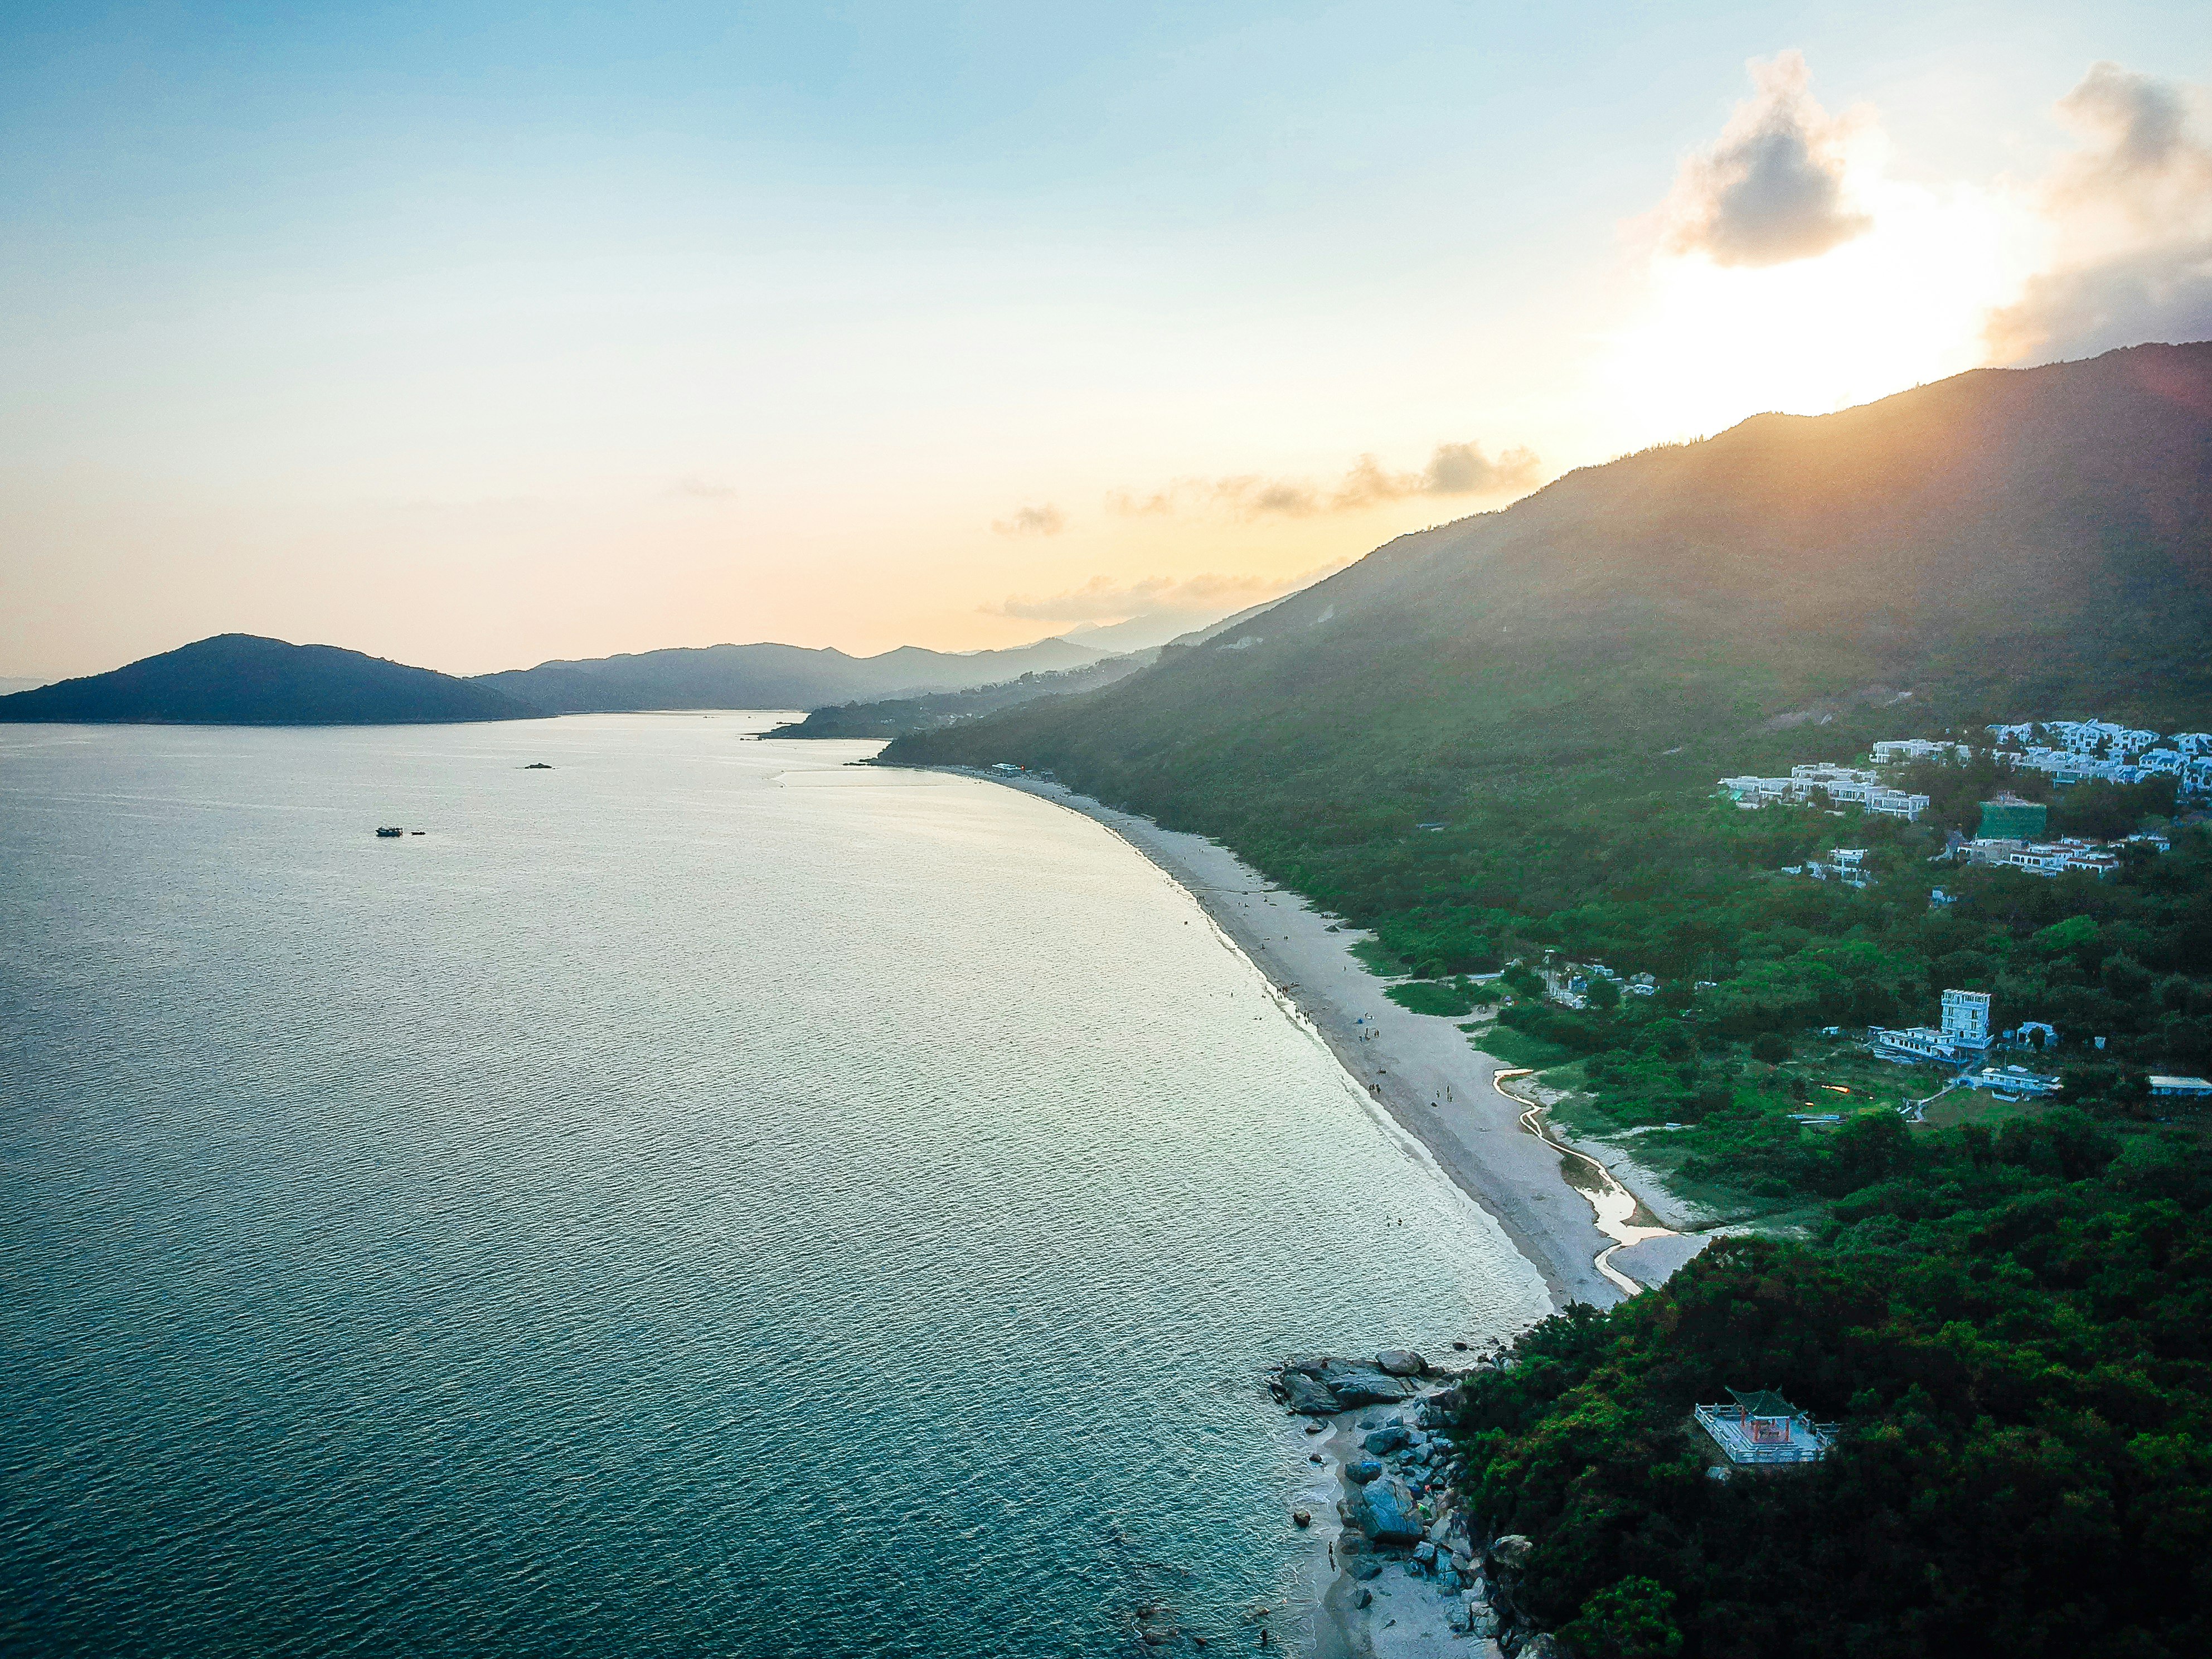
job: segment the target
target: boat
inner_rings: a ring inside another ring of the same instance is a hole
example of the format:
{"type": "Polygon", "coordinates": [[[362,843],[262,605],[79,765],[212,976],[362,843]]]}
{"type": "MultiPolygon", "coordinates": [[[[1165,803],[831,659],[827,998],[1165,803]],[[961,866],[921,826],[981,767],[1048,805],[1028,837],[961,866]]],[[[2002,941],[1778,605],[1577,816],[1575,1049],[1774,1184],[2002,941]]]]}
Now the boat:
{"type": "Polygon", "coordinates": [[[405,833],[403,829],[397,827],[378,827],[374,834],[380,838],[399,838],[405,833]]]}

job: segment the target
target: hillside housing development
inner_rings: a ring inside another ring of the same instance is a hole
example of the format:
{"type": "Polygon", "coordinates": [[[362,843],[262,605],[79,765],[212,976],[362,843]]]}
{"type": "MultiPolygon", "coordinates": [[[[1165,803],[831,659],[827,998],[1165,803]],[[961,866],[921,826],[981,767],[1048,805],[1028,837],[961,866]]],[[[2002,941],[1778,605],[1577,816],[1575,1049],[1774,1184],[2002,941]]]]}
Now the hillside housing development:
{"type": "Polygon", "coordinates": [[[2185,793],[2212,793],[2212,732],[2182,732],[2166,737],[2156,732],[2094,719],[2087,720],[2027,721],[1989,726],[1997,759],[2009,762],[2016,769],[2043,771],[2061,785],[2095,780],[2131,785],[2160,775],[2173,776],[2185,793]]]}
{"type": "Polygon", "coordinates": [[[1877,772],[1826,763],[1795,765],[1789,778],[1742,776],[1721,779],[1718,787],[1739,804],[1749,809],[1772,802],[1805,803],[1814,800],[1816,790],[1834,805],[1856,805],[1874,812],[1912,821],[1926,810],[1930,798],[1923,794],[1911,794],[1885,786],[1877,772]]]}

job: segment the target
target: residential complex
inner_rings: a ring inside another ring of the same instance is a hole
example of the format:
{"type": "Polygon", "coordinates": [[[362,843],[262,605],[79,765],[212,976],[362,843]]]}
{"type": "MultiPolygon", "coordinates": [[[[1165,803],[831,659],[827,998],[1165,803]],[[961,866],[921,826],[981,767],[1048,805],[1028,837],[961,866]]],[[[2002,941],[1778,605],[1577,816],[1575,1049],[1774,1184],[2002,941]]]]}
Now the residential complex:
{"type": "Polygon", "coordinates": [[[1975,1060],[1991,1046],[1990,1023],[1990,994],[1948,988],[1942,994],[1941,1027],[1888,1028],[1869,1027],[1868,1036],[1877,1054],[1884,1058],[1957,1063],[1975,1060]]]}
{"type": "Polygon", "coordinates": [[[1996,758],[2009,761],[2016,769],[2046,772],[2059,785],[2095,780],[2129,785],[2158,775],[2173,775],[2187,793],[2212,793],[2212,732],[2183,732],[2166,737],[2148,729],[2127,727],[2100,719],[2083,721],[2029,721],[1988,726],[1997,745],[2020,744],[2019,749],[1997,748],[1996,758]]]}
{"type": "Polygon", "coordinates": [[[1741,806],[1754,807],[1771,802],[1808,803],[1817,789],[1835,805],[1855,805],[1880,814],[1915,821],[1929,805],[1929,796],[1902,792],[1884,785],[1877,772],[1825,763],[1796,765],[1788,779],[1743,776],[1722,779],[1718,786],[1741,806]]]}

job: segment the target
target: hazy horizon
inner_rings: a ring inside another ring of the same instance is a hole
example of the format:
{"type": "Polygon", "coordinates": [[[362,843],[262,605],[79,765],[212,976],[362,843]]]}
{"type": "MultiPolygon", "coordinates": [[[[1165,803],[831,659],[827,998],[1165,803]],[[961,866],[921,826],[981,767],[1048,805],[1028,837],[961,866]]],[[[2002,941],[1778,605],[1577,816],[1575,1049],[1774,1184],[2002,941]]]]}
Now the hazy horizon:
{"type": "Polygon", "coordinates": [[[93,673],[217,632],[331,643],[457,673],[732,640],[879,651],[1000,649],[1159,610],[1223,615],[1297,586],[1401,532],[1498,507],[1569,469],[1771,410],[1822,413],[1966,369],[2212,335],[2212,21],[2157,5],[1908,8],[1889,3],[1838,18],[1810,8],[1677,15],[1324,7],[1054,19],[1011,9],[737,20],[687,4],[558,19],[486,5],[351,16],[175,10],[22,23],[5,67],[4,210],[18,257],[0,268],[9,552],[0,565],[0,675],[49,679],[93,673]]]}

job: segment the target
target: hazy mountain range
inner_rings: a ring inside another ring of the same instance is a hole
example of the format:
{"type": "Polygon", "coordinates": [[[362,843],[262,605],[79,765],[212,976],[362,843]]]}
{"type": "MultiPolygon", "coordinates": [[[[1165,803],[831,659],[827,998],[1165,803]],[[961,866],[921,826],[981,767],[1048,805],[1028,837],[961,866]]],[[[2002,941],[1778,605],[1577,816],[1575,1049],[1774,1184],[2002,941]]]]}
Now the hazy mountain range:
{"type": "Polygon", "coordinates": [[[914,698],[1008,684],[1110,662],[1133,667],[1151,658],[1161,640],[1183,631],[1186,617],[1152,616],[1091,631],[1085,641],[1052,637],[1020,648],[958,653],[903,647],[871,657],[769,643],[673,649],[594,659],[557,661],[462,679],[327,646],[298,646],[246,635],[217,635],[104,674],[57,683],[14,682],[15,695],[0,695],[0,720],[246,724],[360,724],[524,718],[557,714],[679,708],[808,708],[860,701],[914,698]]]}

